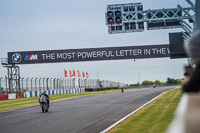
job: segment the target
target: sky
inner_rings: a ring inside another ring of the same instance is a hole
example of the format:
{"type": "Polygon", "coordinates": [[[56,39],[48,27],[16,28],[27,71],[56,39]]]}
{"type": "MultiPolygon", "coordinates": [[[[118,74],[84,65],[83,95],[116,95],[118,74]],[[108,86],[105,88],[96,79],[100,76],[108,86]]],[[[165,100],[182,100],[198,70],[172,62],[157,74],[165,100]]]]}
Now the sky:
{"type": "MultiPolygon", "coordinates": [[[[113,34],[108,34],[108,28],[105,21],[105,13],[107,10],[107,5],[114,4],[135,3],[142,2],[144,10],[153,9],[172,8],[176,8],[178,4],[184,7],[190,7],[184,0],[140,0],[136,1],[128,0],[72,0],[16,0],[0,0],[0,58],[7,58],[7,52],[24,51],[53,50],[91,48],[110,47],[137,46],[163,44],[169,44],[169,39],[168,34],[174,32],[179,32],[183,29],[153,30],[145,30],[142,32],[129,33],[113,34]]],[[[19,65],[21,77],[61,78],[64,78],[64,69],[69,70],[78,70],[88,72],[90,79],[95,79],[108,80],[130,84],[141,82],[144,80],[156,81],[154,80],[166,81],[168,77],[178,79],[183,78],[184,66],[187,65],[187,59],[154,58],[154,59],[122,60],[98,61],[76,62],[55,63],[23,65],[19,65]]],[[[0,77],[4,77],[7,73],[7,69],[0,65],[0,77]]]]}

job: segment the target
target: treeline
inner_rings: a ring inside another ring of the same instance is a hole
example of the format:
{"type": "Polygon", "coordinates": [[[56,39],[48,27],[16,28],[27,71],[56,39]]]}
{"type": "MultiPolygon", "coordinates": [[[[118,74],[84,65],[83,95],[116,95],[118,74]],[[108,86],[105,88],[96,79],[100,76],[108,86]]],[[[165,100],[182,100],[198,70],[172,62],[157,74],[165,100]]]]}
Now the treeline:
{"type": "MultiPolygon", "coordinates": [[[[146,86],[149,85],[155,85],[153,84],[160,85],[177,85],[181,83],[181,79],[167,78],[167,81],[166,82],[162,82],[158,80],[153,81],[145,80],[140,84],[142,85],[146,86]]],[[[130,84],[130,86],[134,86],[139,85],[139,84],[130,84]]]]}
{"type": "Polygon", "coordinates": [[[158,80],[152,81],[145,80],[140,84],[143,85],[151,85],[155,84],[160,85],[177,85],[181,83],[181,79],[179,79],[167,78],[167,81],[166,82],[162,82],[158,80]]]}

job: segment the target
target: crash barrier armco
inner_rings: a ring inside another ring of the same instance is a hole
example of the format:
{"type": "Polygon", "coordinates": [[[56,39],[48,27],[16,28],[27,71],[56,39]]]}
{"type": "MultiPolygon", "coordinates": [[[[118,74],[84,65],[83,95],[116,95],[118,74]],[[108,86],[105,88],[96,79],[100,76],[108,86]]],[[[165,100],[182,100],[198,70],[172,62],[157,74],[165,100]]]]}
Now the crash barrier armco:
{"type": "Polygon", "coordinates": [[[17,99],[17,93],[12,93],[14,94],[1,94],[0,96],[0,100],[4,100],[13,99],[17,99]]]}
{"type": "Polygon", "coordinates": [[[44,91],[47,93],[45,94],[51,95],[66,94],[76,93],[85,92],[85,88],[75,88],[73,89],[61,89],[51,90],[36,91],[32,91],[26,92],[24,93],[24,97],[36,97],[43,93],[44,91]]]}

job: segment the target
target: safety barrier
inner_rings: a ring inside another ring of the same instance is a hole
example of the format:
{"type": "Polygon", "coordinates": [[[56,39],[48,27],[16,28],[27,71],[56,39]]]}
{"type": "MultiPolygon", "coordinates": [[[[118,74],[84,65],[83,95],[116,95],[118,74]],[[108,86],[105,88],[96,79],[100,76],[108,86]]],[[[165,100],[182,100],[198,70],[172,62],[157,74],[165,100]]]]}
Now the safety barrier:
{"type": "Polygon", "coordinates": [[[12,93],[14,94],[1,94],[0,96],[0,100],[4,100],[13,99],[17,99],[17,93],[12,93]]]}
{"type": "Polygon", "coordinates": [[[52,90],[37,91],[32,91],[26,92],[24,93],[24,97],[36,97],[41,95],[43,91],[44,93],[44,91],[47,93],[45,94],[52,95],[65,94],[76,93],[85,92],[85,88],[76,88],[72,89],[60,89],[52,90]]]}

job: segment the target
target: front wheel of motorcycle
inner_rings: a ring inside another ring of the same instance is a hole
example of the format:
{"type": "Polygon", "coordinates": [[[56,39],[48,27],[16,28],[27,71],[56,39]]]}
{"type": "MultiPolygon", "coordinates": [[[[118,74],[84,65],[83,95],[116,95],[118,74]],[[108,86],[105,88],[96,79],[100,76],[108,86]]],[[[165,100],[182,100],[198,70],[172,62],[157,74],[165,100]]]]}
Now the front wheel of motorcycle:
{"type": "Polygon", "coordinates": [[[42,102],[41,107],[43,114],[45,110],[44,105],[42,102]]]}

